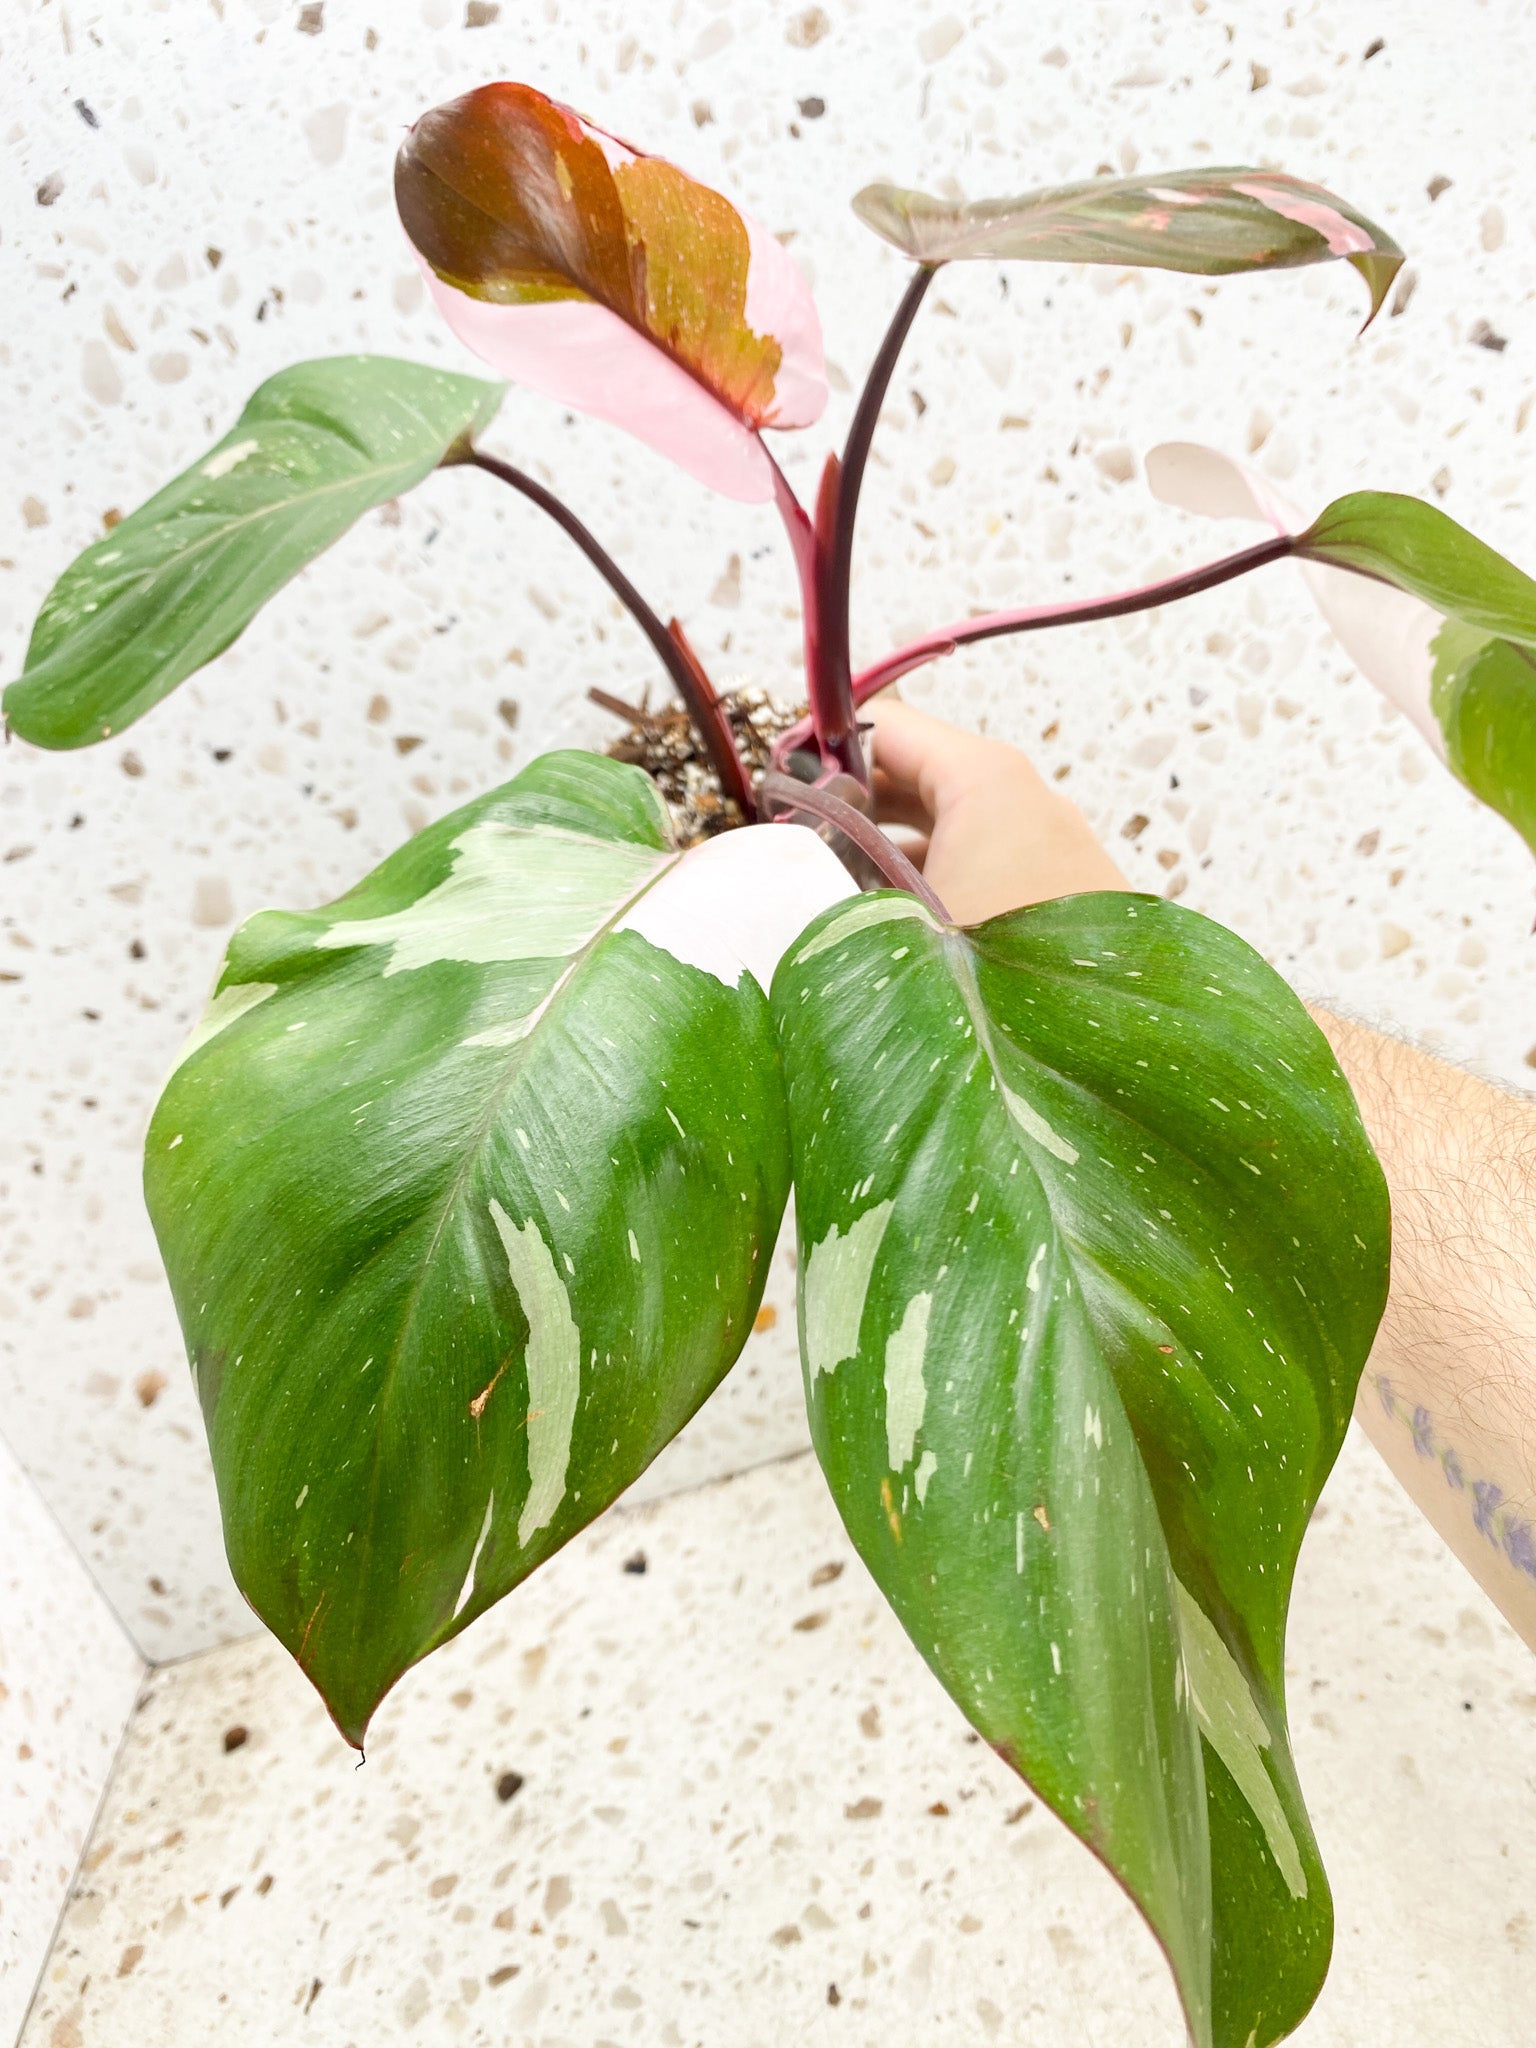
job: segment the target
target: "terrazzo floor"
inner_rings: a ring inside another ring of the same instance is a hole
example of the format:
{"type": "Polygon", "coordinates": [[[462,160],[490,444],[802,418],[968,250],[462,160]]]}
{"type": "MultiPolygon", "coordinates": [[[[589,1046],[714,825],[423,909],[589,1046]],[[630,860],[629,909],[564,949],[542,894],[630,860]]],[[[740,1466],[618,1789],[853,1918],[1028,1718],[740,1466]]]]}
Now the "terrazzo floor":
{"type": "MultiPolygon", "coordinates": [[[[244,1640],[157,1670],[139,1707],[34,2008],[22,2048],[249,2048],[291,2042],[350,2048],[437,2041],[496,2048],[780,2048],[873,2048],[898,2034],[944,2048],[1176,2048],[1183,2030],[1158,1950],[1112,1881],[969,1730],[904,1638],[847,1544],[811,1456],[803,1453],[636,1507],[619,1507],[391,1696],[359,1769],[296,1668],[270,1639],[244,1640]]],[[[1536,1666],[1354,1432],[1318,1512],[1297,1583],[1289,1684],[1298,1761],[1335,1891],[1339,1927],[1332,1976],[1297,2040],[1307,2048],[1515,2048],[1531,2039],[1536,1984],[1536,1666]]]]}

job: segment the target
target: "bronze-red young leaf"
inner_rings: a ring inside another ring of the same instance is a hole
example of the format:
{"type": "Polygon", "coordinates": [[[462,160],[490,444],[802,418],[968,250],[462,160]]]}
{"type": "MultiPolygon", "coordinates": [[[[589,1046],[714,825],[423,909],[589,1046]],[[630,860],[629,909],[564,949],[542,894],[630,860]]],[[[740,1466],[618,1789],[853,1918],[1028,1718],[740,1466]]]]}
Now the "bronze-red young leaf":
{"type": "Polygon", "coordinates": [[[756,500],[771,496],[772,471],[757,430],[811,424],[827,398],[819,325],[808,287],[779,241],[724,198],[663,159],[642,154],[529,86],[498,82],[423,115],[400,151],[396,167],[397,206],[440,309],[462,341],[515,380],[624,427],[727,495],[756,500]]]}

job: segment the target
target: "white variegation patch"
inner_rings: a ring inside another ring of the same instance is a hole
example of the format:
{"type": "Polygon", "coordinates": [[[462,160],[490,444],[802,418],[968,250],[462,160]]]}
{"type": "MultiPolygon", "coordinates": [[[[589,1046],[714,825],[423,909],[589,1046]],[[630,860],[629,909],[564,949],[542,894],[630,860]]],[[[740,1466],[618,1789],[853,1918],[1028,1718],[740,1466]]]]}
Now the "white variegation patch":
{"type": "Polygon", "coordinates": [[[1057,1134],[1045,1118],[1024,1098],[999,1080],[999,1085],[1010,1114],[1026,1135],[1067,1165],[1075,1165],[1079,1156],[1077,1150],[1057,1134]]]}
{"type": "Polygon", "coordinates": [[[921,1292],[909,1300],[900,1325],[887,1340],[884,1377],[888,1458],[893,1472],[900,1472],[911,1460],[926,1407],[927,1394],[924,1367],[929,1321],[933,1299],[932,1292],[921,1292]]]}
{"type": "Polygon", "coordinates": [[[840,1364],[857,1355],[859,1332],[873,1268],[895,1202],[890,1200],[872,1206],[852,1222],[844,1234],[835,1225],[811,1251],[807,1261],[804,1285],[805,1353],[810,1374],[833,1373],[840,1364]]]}
{"type": "Polygon", "coordinates": [[[1185,1677],[1198,1725],[1256,1816],[1271,1855],[1293,1897],[1304,1898],[1309,1888],[1295,1837],[1261,1753],[1271,1745],[1271,1733],[1236,1662],[1207,1615],[1179,1581],[1175,1581],[1185,1677]]]}
{"type": "Polygon", "coordinates": [[[938,932],[941,928],[922,902],[915,897],[872,896],[854,904],[794,955],[793,965],[799,966],[862,931],[896,920],[915,920],[938,932]]]}
{"type": "Polygon", "coordinates": [[[489,1210],[505,1249],[511,1278],[529,1326],[526,1354],[528,1401],[527,1431],[529,1490],[518,1520],[519,1546],[550,1522],[564,1497],[573,1426],[580,1389],[580,1338],[566,1289],[536,1223],[531,1219],[520,1227],[513,1224],[499,1202],[492,1198],[489,1210]]]}
{"type": "Polygon", "coordinates": [[[382,972],[385,977],[444,961],[480,964],[571,957],[593,939],[628,900],[679,860],[673,853],[546,828],[531,829],[482,820],[453,841],[454,863],[448,877],[403,909],[377,918],[340,918],[314,941],[318,950],[387,945],[391,952],[382,972]]]}
{"type": "Polygon", "coordinates": [[[822,840],[804,826],[777,824],[741,828],[697,845],[684,854],[664,880],[646,892],[617,923],[617,932],[633,931],[664,952],[734,988],[747,970],[767,994],[780,958],[814,916],[859,892],[847,870],[822,840]]]}
{"type": "Polygon", "coordinates": [[[260,443],[257,438],[247,438],[215,452],[203,465],[201,473],[205,478],[216,479],[226,475],[259,449],[260,443]]]}
{"type": "Polygon", "coordinates": [[[493,1487],[489,1494],[482,1523],[453,1613],[455,1620],[468,1604],[473,1595],[480,1559],[491,1530],[494,1510],[495,1492],[493,1487]]]}

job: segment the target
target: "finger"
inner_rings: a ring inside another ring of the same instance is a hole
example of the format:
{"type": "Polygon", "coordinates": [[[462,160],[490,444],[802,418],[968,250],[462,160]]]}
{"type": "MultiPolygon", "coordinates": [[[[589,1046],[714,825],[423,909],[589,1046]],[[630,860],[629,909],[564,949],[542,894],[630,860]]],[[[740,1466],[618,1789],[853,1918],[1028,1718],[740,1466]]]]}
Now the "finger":
{"type": "Polygon", "coordinates": [[[878,765],[872,775],[872,792],[874,799],[876,821],[883,826],[907,826],[926,834],[931,833],[934,822],[933,815],[916,790],[905,784],[898,783],[878,765]]]}
{"type": "Polygon", "coordinates": [[[895,698],[876,698],[860,709],[873,727],[873,756],[879,770],[889,779],[893,789],[924,803],[930,814],[935,810],[934,791],[937,773],[955,757],[957,741],[962,749],[969,736],[895,698]]]}

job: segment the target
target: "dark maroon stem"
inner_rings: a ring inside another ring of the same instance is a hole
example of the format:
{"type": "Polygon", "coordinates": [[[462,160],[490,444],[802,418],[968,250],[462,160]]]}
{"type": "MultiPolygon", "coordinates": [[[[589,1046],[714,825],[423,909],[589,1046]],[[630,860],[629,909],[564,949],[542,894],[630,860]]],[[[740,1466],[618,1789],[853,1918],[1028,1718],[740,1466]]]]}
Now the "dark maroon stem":
{"type": "Polygon", "coordinates": [[[591,532],[561,500],[526,473],[478,449],[472,449],[466,460],[517,490],[553,519],[591,562],[635,620],[657,654],[684,703],[725,793],[736,801],[749,821],[757,816],[750,785],[716,692],[679,628],[675,638],[591,532]]]}
{"type": "Polygon", "coordinates": [[[851,580],[854,534],[862,482],[878,419],[899,355],[938,266],[923,264],[913,272],[872,364],[853,416],[843,454],[837,497],[824,547],[821,607],[822,658],[827,672],[829,696],[834,694],[844,715],[851,719],[852,705],[850,627],[851,580]]]}
{"type": "Polygon", "coordinates": [[[761,780],[760,791],[764,810],[801,811],[824,820],[838,829],[864,853],[893,887],[916,896],[946,925],[953,922],[940,899],[914,865],[864,813],[828,791],[770,769],[761,780]]]}
{"type": "Polygon", "coordinates": [[[700,728],[712,761],[720,773],[724,793],[735,802],[747,823],[756,822],[758,812],[747,771],[738,753],[729,721],[713,684],[692,647],[679,620],[673,616],[666,630],[694,681],[695,700],[689,700],[694,723],[699,726],[701,708],[709,720],[708,729],[700,728]],[[729,762],[729,774],[721,765],[729,762]]]}
{"type": "Polygon", "coordinates": [[[882,658],[853,679],[853,695],[858,704],[914,668],[955,651],[960,646],[1000,636],[1127,615],[1198,594],[1294,553],[1295,536],[1277,535],[1235,554],[1159,583],[1076,603],[1033,606],[977,616],[949,624],[882,658]]]}
{"type": "MultiPolygon", "coordinates": [[[[1191,596],[1297,552],[1297,536],[1277,535],[1252,547],[1163,582],[1076,603],[1042,605],[977,616],[947,625],[885,656],[853,678],[852,693],[856,707],[914,669],[955,652],[962,645],[1011,634],[1126,615],[1191,596]]],[[[780,764],[807,742],[809,722],[803,720],[783,733],[774,746],[774,760],[780,764]]]]}

